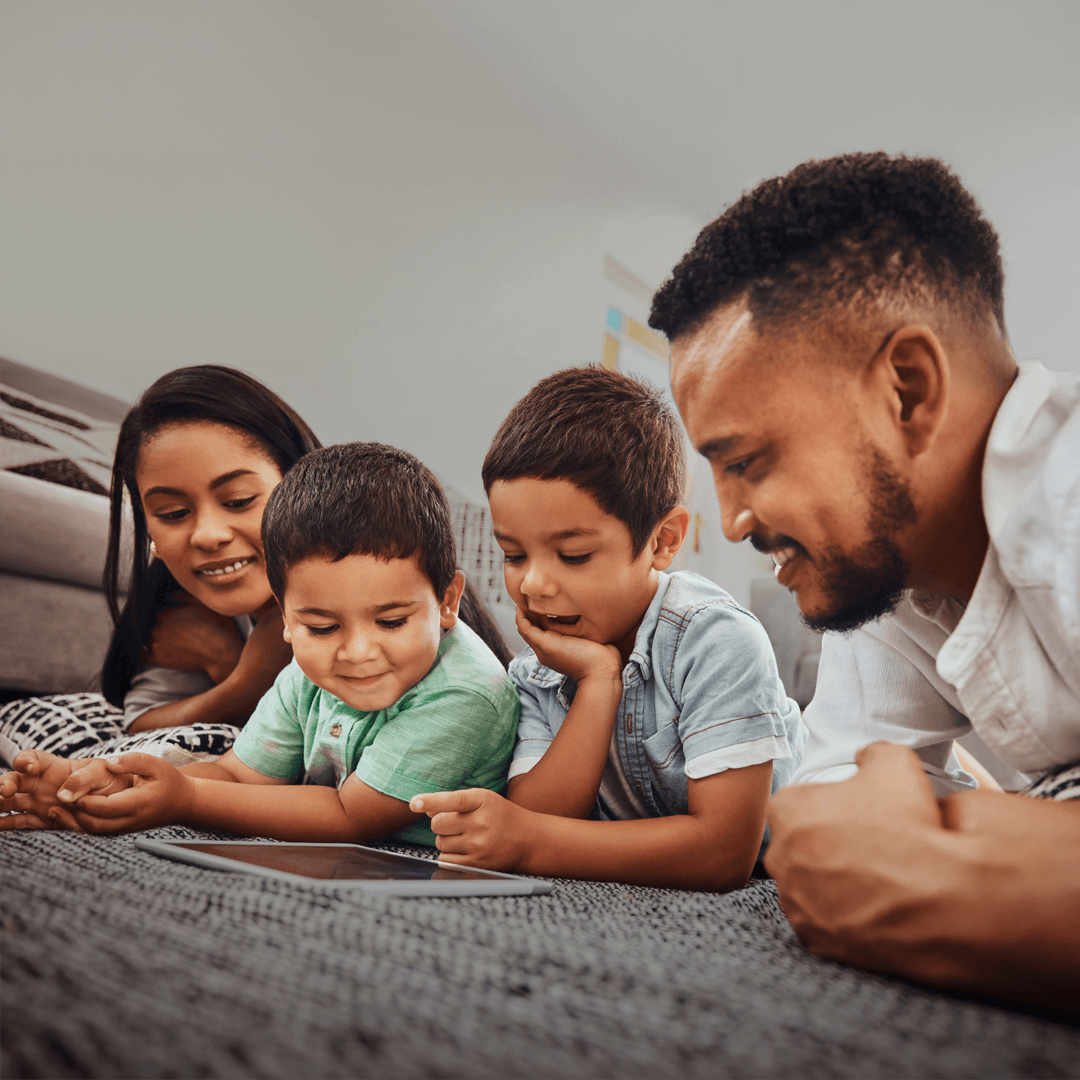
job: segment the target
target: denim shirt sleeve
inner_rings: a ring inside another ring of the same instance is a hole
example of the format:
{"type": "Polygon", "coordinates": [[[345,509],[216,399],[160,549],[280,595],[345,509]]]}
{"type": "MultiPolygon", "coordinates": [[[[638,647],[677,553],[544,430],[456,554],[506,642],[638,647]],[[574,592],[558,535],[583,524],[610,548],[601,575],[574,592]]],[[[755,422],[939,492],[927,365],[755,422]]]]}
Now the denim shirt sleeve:
{"type": "Polygon", "coordinates": [[[546,699],[555,695],[557,684],[550,687],[539,685],[534,677],[542,669],[531,650],[525,650],[510,663],[509,674],[518,693],[521,709],[517,738],[509,773],[509,779],[528,771],[543,756],[556,734],[547,718],[547,712],[544,707],[546,699]]]}
{"type": "Polygon", "coordinates": [[[669,682],[672,696],[681,708],[677,723],[688,777],[697,778],[773,760],[790,766],[801,748],[801,719],[798,705],[787,697],[779,678],[774,654],[766,632],[757,619],[734,603],[711,601],[693,607],[681,617],[680,638],[667,671],[658,673],[669,682]]]}

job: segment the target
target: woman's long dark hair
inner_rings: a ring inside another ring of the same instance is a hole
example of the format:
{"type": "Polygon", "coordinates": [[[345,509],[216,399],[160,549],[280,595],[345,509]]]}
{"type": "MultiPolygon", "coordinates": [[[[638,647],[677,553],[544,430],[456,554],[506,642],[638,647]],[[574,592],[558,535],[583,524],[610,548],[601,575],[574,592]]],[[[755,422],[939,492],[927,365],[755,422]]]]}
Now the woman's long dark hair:
{"type": "MultiPolygon", "coordinates": [[[[144,441],[171,423],[208,422],[230,427],[253,438],[285,474],[303,455],[322,446],[307,424],[274,393],[245,373],[219,365],[201,365],[173,370],[152,384],[128,413],[120,429],[113,468],[110,497],[110,525],[103,586],[114,629],[102,670],[102,692],[107,700],[119,709],[141,664],[158,611],[170,605],[181,588],[161,559],[150,560],[148,529],[136,482],[139,453],[144,441]],[[132,563],[126,599],[121,606],[123,508],[125,490],[130,502],[134,527],[132,563]]],[[[458,613],[506,666],[512,656],[489,612],[468,584],[458,613]]]]}
{"type": "Polygon", "coordinates": [[[136,471],[142,443],[169,424],[190,422],[219,423],[253,438],[284,474],[300,457],[321,445],[307,424],[273,392],[243,372],[219,365],[200,365],[173,370],[152,384],[125,417],[118,436],[110,493],[110,525],[103,586],[114,629],[102,670],[102,691],[106,699],[119,709],[138,669],[158,611],[169,605],[180,586],[161,560],[150,560],[148,529],[136,482],[136,471]],[[121,608],[121,546],[125,489],[129,497],[134,525],[133,559],[126,599],[121,608]]]}

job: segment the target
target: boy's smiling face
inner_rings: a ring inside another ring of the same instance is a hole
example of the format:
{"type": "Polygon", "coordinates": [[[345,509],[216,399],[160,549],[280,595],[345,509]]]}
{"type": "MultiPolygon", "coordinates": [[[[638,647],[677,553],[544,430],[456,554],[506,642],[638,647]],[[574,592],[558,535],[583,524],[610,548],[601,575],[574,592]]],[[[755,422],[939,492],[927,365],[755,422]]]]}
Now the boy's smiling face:
{"type": "Polygon", "coordinates": [[[455,626],[464,579],[459,572],[441,602],[435,595],[431,582],[420,569],[416,558],[384,560],[358,553],[335,562],[321,557],[305,559],[288,569],[282,605],[286,638],[302,671],[314,683],[358,711],[376,711],[389,707],[425,676],[434,664],[443,630],[455,626]]]}
{"type": "Polygon", "coordinates": [[[659,570],[666,569],[679,545],[657,547],[654,535],[635,559],[630,531],[621,520],[604,512],[590,494],[565,479],[548,480],[518,478],[493,483],[488,494],[495,534],[505,557],[504,572],[506,587],[515,602],[539,628],[618,647],[624,658],[628,657],[642,617],[656,591],[659,570]]]}

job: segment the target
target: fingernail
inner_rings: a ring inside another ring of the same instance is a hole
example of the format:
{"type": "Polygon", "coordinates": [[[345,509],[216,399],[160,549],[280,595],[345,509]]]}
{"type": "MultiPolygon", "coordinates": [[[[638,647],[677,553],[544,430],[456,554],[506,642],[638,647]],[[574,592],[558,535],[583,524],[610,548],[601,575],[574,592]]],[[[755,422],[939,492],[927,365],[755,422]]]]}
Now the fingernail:
{"type": "Polygon", "coordinates": [[[419,797],[415,797],[410,801],[409,808],[414,811],[418,812],[422,811],[424,806],[423,799],[419,797]]]}
{"type": "Polygon", "coordinates": [[[107,758],[108,763],[112,765],[120,765],[120,759],[118,756],[115,756],[107,758]]]}
{"type": "Polygon", "coordinates": [[[70,801],[73,797],[71,792],[65,789],[58,792],[58,798],[65,801],[70,801]]]}

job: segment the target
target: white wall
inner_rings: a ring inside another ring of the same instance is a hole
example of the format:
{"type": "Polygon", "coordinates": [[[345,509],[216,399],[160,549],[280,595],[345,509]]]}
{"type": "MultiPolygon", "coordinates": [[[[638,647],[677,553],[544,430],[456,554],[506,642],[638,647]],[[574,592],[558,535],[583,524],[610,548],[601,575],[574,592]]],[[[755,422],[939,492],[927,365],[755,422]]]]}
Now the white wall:
{"type": "Polygon", "coordinates": [[[285,3],[276,0],[164,3],[157,0],[4,0],[0,81],[4,189],[0,212],[0,353],[129,399],[158,375],[182,363],[217,362],[243,367],[284,395],[327,441],[376,438],[411,449],[464,494],[481,500],[479,469],[488,441],[512,404],[537,379],[559,367],[599,361],[603,328],[603,263],[609,251],[659,276],[691,241],[701,221],[603,173],[588,153],[540,120],[415,2],[285,3]]]}

